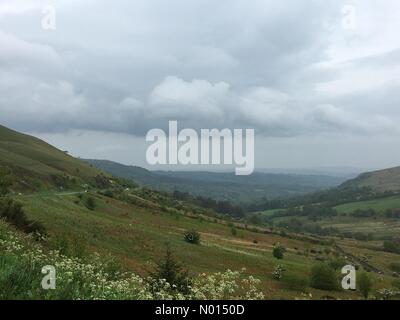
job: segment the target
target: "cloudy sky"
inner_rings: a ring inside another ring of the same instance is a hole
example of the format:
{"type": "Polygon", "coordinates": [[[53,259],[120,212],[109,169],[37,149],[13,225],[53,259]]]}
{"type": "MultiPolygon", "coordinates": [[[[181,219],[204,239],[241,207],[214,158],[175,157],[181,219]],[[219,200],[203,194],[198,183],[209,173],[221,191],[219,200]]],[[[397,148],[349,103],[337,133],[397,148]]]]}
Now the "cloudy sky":
{"type": "Polygon", "coordinates": [[[0,0],[0,124],[38,136],[76,156],[107,159],[145,166],[145,133],[152,128],[165,128],[169,120],[177,120],[180,128],[254,128],[256,133],[256,168],[347,166],[376,168],[400,165],[400,2],[396,0],[305,0],[289,1],[267,0],[145,0],[115,0],[0,0]],[[56,10],[56,30],[42,29],[50,5],[56,10]]]}

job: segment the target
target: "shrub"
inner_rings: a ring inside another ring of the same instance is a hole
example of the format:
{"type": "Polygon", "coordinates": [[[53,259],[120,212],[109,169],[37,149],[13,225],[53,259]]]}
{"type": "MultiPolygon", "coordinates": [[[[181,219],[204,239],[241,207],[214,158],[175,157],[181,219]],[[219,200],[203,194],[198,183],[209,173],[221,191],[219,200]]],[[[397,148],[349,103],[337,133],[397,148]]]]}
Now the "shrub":
{"type": "Polygon", "coordinates": [[[200,234],[198,232],[194,230],[189,230],[191,231],[186,231],[184,234],[184,240],[189,243],[194,244],[199,244],[200,242],[200,234]]]}
{"type": "Polygon", "coordinates": [[[90,210],[94,210],[96,206],[95,199],[91,197],[88,197],[85,202],[85,206],[90,210]]]}
{"type": "Polygon", "coordinates": [[[233,237],[237,236],[237,232],[238,233],[236,228],[234,227],[235,226],[231,227],[231,232],[232,236],[235,236],[233,237]]]}
{"type": "Polygon", "coordinates": [[[273,276],[275,280],[279,280],[278,281],[282,279],[283,275],[286,270],[282,265],[278,265],[272,273],[273,276]]]}
{"type": "Polygon", "coordinates": [[[278,243],[274,245],[272,255],[277,259],[283,259],[285,251],[286,251],[285,247],[284,247],[278,243]]]}
{"type": "Polygon", "coordinates": [[[294,274],[286,274],[282,279],[282,284],[285,289],[301,292],[305,292],[309,285],[309,281],[305,278],[294,274]]]}
{"type": "Polygon", "coordinates": [[[329,265],[335,270],[341,270],[347,263],[345,262],[347,261],[342,258],[337,258],[329,261],[329,265]]]}
{"type": "Polygon", "coordinates": [[[151,277],[150,282],[153,289],[155,291],[159,290],[158,286],[165,281],[170,285],[169,291],[176,291],[186,295],[189,291],[192,280],[189,276],[189,272],[180,265],[175,259],[169,247],[167,250],[164,258],[157,266],[155,272],[151,273],[150,276],[151,277]]]}
{"type": "Polygon", "coordinates": [[[329,291],[338,289],[338,282],[337,275],[334,269],[328,264],[323,263],[313,266],[311,270],[310,283],[311,287],[316,289],[327,290],[329,291]]]}
{"type": "Polygon", "coordinates": [[[0,216],[20,230],[26,233],[39,233],[43,235],[45,234],[45,228],[39,223],[33,220],[29,220],[23,210],[22,204],[11,199],[6,199],[0,200],[0,216]]]}
{"type": "Polygon", "coordinates": [[[357,285],[360,291],[365,299],[368,299],[369,294],[372,288],[372,281],[370,277],[367,273],[363,272],[358,277],[357,281],[357,285]]]}
{"type": "Polygon", "coordinates": [[[102,193],[102,194],[107,197],[112,198],[114,198],[114,194],[111,190],[107,190],[102,193]]]}

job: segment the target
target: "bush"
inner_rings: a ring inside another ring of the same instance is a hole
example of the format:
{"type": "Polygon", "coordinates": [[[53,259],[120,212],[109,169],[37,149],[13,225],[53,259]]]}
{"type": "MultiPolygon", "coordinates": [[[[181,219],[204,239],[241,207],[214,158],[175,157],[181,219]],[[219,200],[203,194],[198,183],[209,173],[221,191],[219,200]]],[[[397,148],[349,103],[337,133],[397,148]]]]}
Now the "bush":
{"type": "Polygon", "coordinates": [[[13,225],[20,230],[26,233],[39,233],[43,235],[45,234],[45,228],[39,223],[35,221],[29,220],[23,210],[22,204],[15,201],[7,198],[8,199],[0,200],[0,218],[4,218],[7,222],[13,225]]]}
{"type": "Polygon", "coordinates": [[[279,280],[278,281],[282,279],[283,275],[286,270],[282,265],[278,265],[272,273],[273,276],[275,280],[279,280]]]}
{"type": "Polygon", "coordinates": [[[284,247],[278,243],[274,245],[272,255],[277,259],[283,259],[285,251],[286,251],[285,247],[284,247]]]}
{"type": "Polygon", "coordinates": [[[285,289],[301,292],[305,292],[309,285],[309,281],[305,278],[294,274],[286,274],[282,279],[282,284],[285,289]]]}
{"type": "Polygon", "coordinates": [[[94,210],[96,206],[95,199],[91,197],[88,197],[85,202],[85,206],[90,210],[94,210]]]}
{"type": "Polygon", "coordinates": [[[372,281],[370,277],[367,273],[363,272],[358,277],[357,281],[357,285],[360,291],[365,299],[368,299],[369,294],[372,288],[372,281]]]}
{"type": "Polygon", "coordinates": [[[233,226],[232,228],[231,226],[231,232],[232,236],[236,237],[238,232],[237,233],[237,229],[233,226]]]}
{"type": "Polygon", "coordinates": [[[189,276],[189,272],[180,265],[174,258],[171,250],[168,247],[164,259],[157,266],[155,272],[151,273],[150,276],[151,277],[150,282],[153,289],[155,291],[159,290],[158,285],[164,281],[170,285],[169,291],[176,291],[183,294],[187,294],[190,290],[190,286],[192,281],[189,276]]]}
{"type": "Polygon", "coordinates": [[[329,265],[335,270],[340,270],[348,263],[342,258],[337,258],[329,261],[329,265]]]}
{"type": "Polygon", "coordinates": [[[107,190],[101,193],[101,194],[105,196],[110,198],[114,198],[114,194],[111,190],[107,190]]]}
{"type": "Polygon", "coordinates": [[[337,275],[334,269],[328,264],[322,263],[312,267],[311,272],[310,281],[310,285],[312,288],[331,291],[338,289],[338,280],[337,275]]]}
{"type": "Polygon", "coordinates": [[[200,242],[200,235],[197,231],[191,230],[190,231],[186,231],[184,234],[184,240],[189,243],[194,244],[199,244],[200,242]]]}

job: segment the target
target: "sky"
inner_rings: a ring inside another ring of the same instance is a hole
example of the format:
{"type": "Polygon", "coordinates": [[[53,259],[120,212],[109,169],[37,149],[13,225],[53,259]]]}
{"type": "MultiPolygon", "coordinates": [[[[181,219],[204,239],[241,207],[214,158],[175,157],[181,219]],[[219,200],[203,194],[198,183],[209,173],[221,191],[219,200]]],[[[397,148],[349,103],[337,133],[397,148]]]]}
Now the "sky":
{"type": "Polygon", "coordinates": [[[169,120],[177,120],[179,128],[253,128],[256,134],[255,157],[256,168],[296,168],[346,166],[369,168],[382,168],[400,165],[400,36],[400,2],[396,0],[305,0],[289,1],[267,0],[168,0],[115,1],[99,0],[0,0],[0,124],[34,135],[78,157],[105,159],[147,167],[145,134],[152,128],[167,128],[169,120]],[[51,24],[54,10],[55,24],[51,24]]]}

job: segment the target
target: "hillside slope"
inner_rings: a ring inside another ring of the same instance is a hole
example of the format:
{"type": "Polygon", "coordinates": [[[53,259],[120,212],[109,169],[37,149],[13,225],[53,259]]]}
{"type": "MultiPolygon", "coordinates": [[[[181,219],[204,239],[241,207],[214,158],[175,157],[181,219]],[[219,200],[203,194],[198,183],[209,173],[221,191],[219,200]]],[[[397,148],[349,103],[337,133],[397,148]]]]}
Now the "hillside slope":
{"type": "MultiPolygon", "coordinates": [[[[381,243],[369,248],[365,243],[336,239],[333,245],[332,239],[288,232],[284,230],[250,225],[245,222],[217,216],[211,212],[184,201],[179,201],[166,194],[142,188],[122,188],[117,185],[107,190],[90,190],[82,189],[71,192],[67,183],[64,192],[54,191],[25,194],[10,193],[9,198],[22,204],[23,211],[29,220],[41,223],[46,233],[46,238],[39,238],[45,252],[57,250],[68,257],[88,261],[92,256],[113,260],[112,271],[119,265],[123,271],[130,270],[144,277],[160,263],[168,245],[177,260],[189,269],[191,275],[200,276],[229,270],[243,270],[242,275],[260,278],[260,285],[266,299],[294,299],[304,297],[301,292],[306,292],[310,298],[319,299],[329,296],[341,299],[358,299],[360,294],[349,291],[327,291],[309,287],[308,282],[302,281],[300,289],[289,281],[298,283],[298,279],[309,279],[311,267],[320,261],[332,262],[339,258],[345,259],[344,264],[354,264],[361,259],[355,255],[369,256],[369,264],[384,272],[375,289],[387,288],[394,279],[390,274],[390,263],[400,263],[400,255],[379,251],[381,243]],[[278,265],[283,263],[288,276],[287,282],[277,280],[274,273],[278,265]],[[198,244],[189,243],[184,235],[193,230],[200,234],[201,240],[198,244]],[[286,248],[283,259],[277,260],[272,253],[277,242],[286,248]]],[[[99,171],[38,139],[1,127],[0,135],[1,165],[12,168],[19,184],[35,187],[37,183],[54,187],[61,178],[66,181],[89,182],[108,178],[99,171]]],[[[15,249],[12,258],[5,238],[14,226],[0,222],[0,258],[7,259],[8,267],[1,270],[0,280],[8,279],[4,288],[9,288],[10,282],[14,287],[15,273],[9,273],[24,256],[20,249],[15,249]]],[[[70,294],[78,292],[57,279],[57,294],[70,294]]],[[[9,241],[13,248],[17,248],[14,232],[9,241]]],[[[28,284],[25,275],[20,282],[25,288],[28,284]]],[[[75,279],[74,285],[81,283],[80,273],[75,279]]],[[[7,215],[8,223],[18,224],[7,215]]],[[[79,265],[71,267],[73,271],[82,269],[79,265]]],[[[31,236],[25,240],[35,245],[31,236]]],[[[41,276],[39,271],[30,274],[41,276]]],[[[116,293],[120,292],[120,287],[115,287],[116,293]]],[[[57,271],[62,280],[63,272],[57,271]]]]}
{"type": "Polygon", "coordinates": [[[378,192],[391,191],[400,191],[400,167],[391,168],[377,171],[364,173],[360,175],[356,178],[348,181],[343,184],[342,187],[351,187],[355,188],[366,187],[370,187],[374,191],[378,192]]]}
{"type": "Polygon", "coordinates": [[[28,135],[17,132],[0,125],[0,166],[10,168],[15,179],[14,189],[21,190],[36,191],[42,189],[55,188],[69,188],[83,184],[107,184],[107,180],[100,170],[92,167],[86,163],[74,158],[39,139],[28,135]]]}

